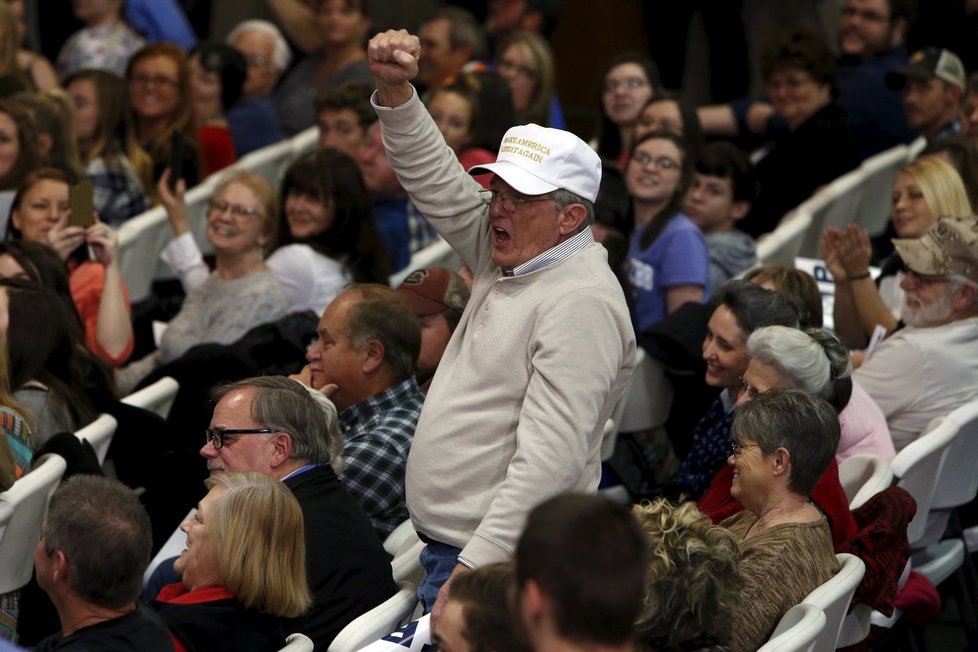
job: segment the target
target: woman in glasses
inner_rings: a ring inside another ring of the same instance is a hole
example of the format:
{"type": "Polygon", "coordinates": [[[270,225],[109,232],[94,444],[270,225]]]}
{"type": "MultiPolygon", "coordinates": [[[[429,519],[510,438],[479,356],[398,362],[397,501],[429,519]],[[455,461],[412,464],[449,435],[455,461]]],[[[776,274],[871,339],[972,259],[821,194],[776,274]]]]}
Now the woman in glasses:
{"type": "Polygon", "coordinates": [[[642,331],[659,322],[686,302],[701,302],[709,297],[709,255],[703,232],[680,210],[692,178],[693,164],[687,143],[683,138],[669,131],[652,131],[636,143],[625,171],[625,182],[632,200],[633,228],[628,256],[628,275],[636,331],[642,331]]]}
{"type": "Polygon", "coordinates": [[[825,400],[797,390],[776,390],[742,406],[734,419],[731,433],[733,444],[727,463],[732,467],[732,495],[743,503],[745,510],[720,523],[737,538],[741,554],[739,570],[742,582],[740,611],[733,627],[732,651],[758,650],[769,637],[783,614],[838,571],[831,533],[825,514],[809,499],[814,487],[832,462],[839,439],[839,424],[834,410],[825,400]]]}
{"type": "MultiPolygon", "coordinates": [[[[279,280],[288,300],[288,312],[311,310],[320,315],[332,299],[350,282],[389,284],[390,260],[374,222],[371,203],[357,164],[348,156],[332,148],[308,153],[295,160],[287,170],[281,186],[281,204],[278,221],[267,265],[279,280]]],[[[162,257],[172,268],[189,295],[208,279],[209,273],[184,220],[171,220],[177,236],[164,250],[162,257]]]]}
{"type": "Polygon", "coordinates": [[[192,128],[191,72],[188,58],[179,46],[166,42],[156,42],[143,48],[130,58],[125,77],[128,83],[130,107],[139,143],[151,155],[153,182],[158,181],[164,170],[171,166],[172,160],[177,159],[181,178],[191,187],[199,183],[201,166],[199,150],[192,128]]]}
{"type": "MultiPolygon", "coordinates": [[[[159,349],[122,370],[118,379],[120,392],[126,393],[157,366],[174,360],[193,346],[204,343],[231,343],[256,326],[279,318],[286,313],[287,300],[277,277],[264,262],[264,253],[274,239],[278,219],[277,200],[274,191],[263,178],[246,171],[234,171],[225,176],[217,186],[207,214],[207,238],[213,248],[216,262],[215,268],[198,287],[189,293],[179,313],[169,323],[160,340],[159,349]]],[[[185,183],[178,182],[176,192],[170,192],[168,170],[156,187],[176,234],[196,250],[189,229],[184,198],[185,183]]]]}
{"type": "Polygon", "coordinates": [[[622,170],[626,167],[634,139],[633,131],[641,109],[649,99],[661,91],[661,84],[658,69],[653,61],[643,54],[624,54],[613,60],[604,74],[600,91],[600,103],[601,115],[596,138],[596,150],[601,157],[611,160],[622,170]]]}

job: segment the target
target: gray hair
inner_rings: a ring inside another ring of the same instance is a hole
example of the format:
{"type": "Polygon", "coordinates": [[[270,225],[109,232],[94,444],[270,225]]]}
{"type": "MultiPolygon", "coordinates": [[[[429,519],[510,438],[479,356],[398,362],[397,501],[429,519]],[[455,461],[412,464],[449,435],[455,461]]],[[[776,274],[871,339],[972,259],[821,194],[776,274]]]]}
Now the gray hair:
{"type": "Polygon", "coordinates": [[[251,408],[251,417],[265,427],[289,434],[292,440],[292,460],[317,464],[330,464],[335,451],[342,446],[342,435],[339,430],[335,406],[329,412],[325,403],[317,402],[302,384],[282,376],[262,376],[247,379],[219,387],[214,392],[215,399],[219,400],[232,391],[250,389],[255,390],[255,395],[251,408]]]}
{"type": "Polygon", "coordinates": [[[754,330],[747,342],[747,349],[750,357],[762,363],[776,368],[790,379],[792,387],[828,400],[832,394],[834,381],[849,377],[852,371],[851,360],[847,349],[836,337],[821,328],[804,331],[782,326],[768,326],[754,330]]]}
{"type": "Polygon", "coordinates": [[[142,591],[142,576],[151,558],[152,538],[149,517],[144,507],[132,491],[120,482],[103,477],[90,475],[77,475],[64,482],[51,498],[43,526],[44,548],[49,556],[56,550],[62,550],[69,564],[70,589],[84,601],[108,609],[117,609],[133,602],[142,591]]]}
{"type": "Polygon", "coordinates": [[[772,455],[781,447],[790,453],[791,471],[787,488],[798,495],[808,496],[830,464],[838,448],[840,437],[840,425],[836,412],[828,402],[821,398],[798,390],[771,390],[738,407],[731,428],[731,437],[735,442],[754,441],[765,455],[772,455]]]}
{"type": "Polygon", "coordinates": [[[549,194],[556,209],[559,211],[565,207],[574,204],[582,204],[586,210],[586,218],[580,228],[580,232],[595,222],[595,211],[593,202],[565,189],[558,189],[549,194]]]}
{"type": "Polygon", "coordinates": [[[272,67],[280,73],[287,69],[292,59],[292,54],[287,42],[278,27],[274,24],[268,21],[256,19],[252,19],[238,23],[227,36],[226,41],[227,45],[233,45],[233,41],[245,31],[253,30],[272,36],[275,42],[272,60],[272,67]]]}
{"type": "Polygon", "coordinates": [[[438,9],[430,15],[430,17],[422,23],[428,23],[441,19],[447,20],[450,24],[449,31],[449,39],[452,49],[456,50],[461,47],[468,46],[471,50],[470,59],[475,61],[487,59],[488,54],[487,43],[484,29],[471,11],[461,7],[449,5],[438,9]]]}

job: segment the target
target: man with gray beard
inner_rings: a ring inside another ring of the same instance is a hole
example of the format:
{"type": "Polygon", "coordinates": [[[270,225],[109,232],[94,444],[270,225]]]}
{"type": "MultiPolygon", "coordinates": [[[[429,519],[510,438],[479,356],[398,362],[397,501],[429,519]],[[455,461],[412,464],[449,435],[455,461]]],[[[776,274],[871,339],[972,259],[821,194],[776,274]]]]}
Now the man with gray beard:
{"type": "Polygon", "coordinates": [[[883,342],[852,376],[871,396],[885,414],[897,452],[914,441],[933,418],[947,414],[978,395],[978,238],[978,217],[943,217],[929,232],[919,239],[894,239],[894,245],[909,270],[901,285],[906,294],[903,315],[905,327],[883,342]]]}

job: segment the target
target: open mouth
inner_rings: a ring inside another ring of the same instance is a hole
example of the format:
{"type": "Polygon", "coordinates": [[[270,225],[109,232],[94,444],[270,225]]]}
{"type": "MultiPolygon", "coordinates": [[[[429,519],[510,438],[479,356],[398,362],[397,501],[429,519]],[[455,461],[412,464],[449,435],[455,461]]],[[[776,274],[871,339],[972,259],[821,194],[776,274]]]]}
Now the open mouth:
{"type": "Polygon", "coordinates": [[[511,235],[505,230],[499,227],[493,227],[493,238],[494,244],[502,244],[511,240],[511,235]]]}

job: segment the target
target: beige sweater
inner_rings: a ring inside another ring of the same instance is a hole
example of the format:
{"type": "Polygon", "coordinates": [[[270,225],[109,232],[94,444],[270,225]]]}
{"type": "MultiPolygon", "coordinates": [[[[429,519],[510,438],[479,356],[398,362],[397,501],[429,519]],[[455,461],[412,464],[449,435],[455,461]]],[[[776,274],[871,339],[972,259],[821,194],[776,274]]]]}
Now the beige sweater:
{"type": "Polygon", "coordinates": [[[604,249],[595,242],[554,266],[514,278],[505,278],[491,260],[490,230],[480,185],[465,173],[416,96],[398,109],[378,109],[390,161],[416,206],[473,270],[475,278],[471,298],[442,359],[427,396],[408,459],[406,479],[407,502],[415,527],[430,538],[463,548],[461,557],[475,566],[509,559],[529,510],[547,498],[565,491],[595,492],[600,476],[600,449],[602,428],[634,367],[635,338],[622,291],[609,267],[604,249]]]}
{"type": "Polygon", "coordinates": [[[777,525],[746,541],[744,537],[757,517],[749,511],[743,511],[719,523],[737,537],[742,555],[740,570],[743,583],[739,616],[734,625],[732,652],[753,652],[769,639],[781,617],[793,606],[800,603],[810,592],[833,576],[839,569],[832,543],[831,532],[824,517],[817,522],[777,525]]]}

